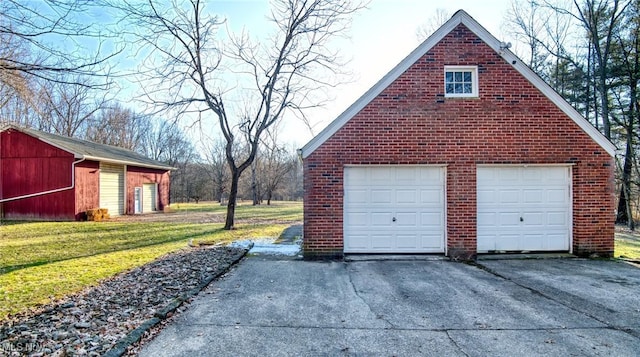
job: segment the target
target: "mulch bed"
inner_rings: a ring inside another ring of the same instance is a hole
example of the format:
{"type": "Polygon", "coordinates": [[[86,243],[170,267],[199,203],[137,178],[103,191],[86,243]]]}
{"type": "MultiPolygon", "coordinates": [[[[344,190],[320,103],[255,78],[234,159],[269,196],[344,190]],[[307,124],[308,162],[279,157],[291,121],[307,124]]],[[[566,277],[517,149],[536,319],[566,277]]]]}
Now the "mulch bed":
{"type": "Polygon", "coordinates": [[[23,355],[38,356],[73,356],[77,355],[100,356],[121,356],[153,326],[170,316],[178,306],[208,285],[211,281],[225,272],[246,254],[246,249],[232,247],[208,246],[188,249],[169,254],[155,261],[104,281],[99,285],[31,312],[13,316],[0,323],[0,356],[19,356],[23,355]]]}

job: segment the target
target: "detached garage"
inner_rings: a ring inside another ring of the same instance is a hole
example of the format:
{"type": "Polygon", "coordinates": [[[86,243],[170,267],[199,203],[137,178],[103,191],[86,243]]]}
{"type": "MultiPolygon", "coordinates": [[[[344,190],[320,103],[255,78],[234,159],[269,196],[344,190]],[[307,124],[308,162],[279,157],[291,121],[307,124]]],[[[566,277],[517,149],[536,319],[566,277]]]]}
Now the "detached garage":
{"type": "Polygon", "coordinates": [[[162,209],[169,204],[170,167],[161,162],[147,158],[132,151],[120,148],[10,125],[0,126],[0,217],[8,219],[80,220],[85,218],[87,209],[106,208],[111,216],[139,213],[148,213],[162,209]]]}
{"type": "Polygon", "coordinates": [[[337,257],[353,253],[438,253],[461,259],[472,259],[480,253],[535,252],[568,252],[580,255],[612,256],[614,237],[614,199],[613,180],[615,147],[596,129],[501,43],[466,13],[462,9],[384,77],[302,149],[305,182],[303,251],[306,258],[337,257]]]}

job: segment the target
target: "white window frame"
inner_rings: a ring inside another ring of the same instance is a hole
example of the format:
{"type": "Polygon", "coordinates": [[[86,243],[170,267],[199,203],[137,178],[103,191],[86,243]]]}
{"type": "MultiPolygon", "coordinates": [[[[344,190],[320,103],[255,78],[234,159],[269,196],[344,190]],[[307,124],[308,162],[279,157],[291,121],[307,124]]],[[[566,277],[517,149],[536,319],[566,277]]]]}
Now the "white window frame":
{"type": "Polygon", "coordinates": [[[444,93],[445,97],[458,98],[473,98],[479,96],[478,85],[478,66],[444,66],[444,78],[443,82],[444,88],[444,93]],[[449,72],[471,72],[472,93],[447,93],[446,88],[446,74],[449,72]]]}

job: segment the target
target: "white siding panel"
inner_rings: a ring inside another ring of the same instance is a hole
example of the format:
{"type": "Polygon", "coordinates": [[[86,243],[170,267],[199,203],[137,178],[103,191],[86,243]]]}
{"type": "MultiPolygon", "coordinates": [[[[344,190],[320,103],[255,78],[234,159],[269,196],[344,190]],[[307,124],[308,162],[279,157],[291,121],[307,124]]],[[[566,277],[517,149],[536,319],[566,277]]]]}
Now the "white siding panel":
{"type": "Polygon", "coordinates": [[[151,212],[156,211],[157,187],[156,183],[148,183],[143,185],[143,213],[147,213],[151,212]]]}
{"type": "Polygon", "coordinates": [[[100,163],[100,174],[99,178],[100,190],[100,207],[108,209],[108,213],[112,216],[116,216],[124,214],[124,184],[125,177],[123,165],[117,165],[104,163],[100,163]]]}

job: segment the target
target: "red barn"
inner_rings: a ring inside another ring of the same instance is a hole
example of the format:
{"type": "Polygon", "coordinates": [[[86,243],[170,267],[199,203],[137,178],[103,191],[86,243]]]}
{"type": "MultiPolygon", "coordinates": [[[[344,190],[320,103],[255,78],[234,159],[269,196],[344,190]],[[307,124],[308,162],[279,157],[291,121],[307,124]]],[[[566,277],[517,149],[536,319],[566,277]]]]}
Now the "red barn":
{"type": "Polygon", "coordinates": [[[147,158],[132,151],[120,148],[9,125],[5,125],[0,130],[0,214],[4,219],[80,220],[85,218],[88,209],[106,208],[111,216],[152,212],[162,210],[169,203],[170,167],[158,161],[147,158]]]}
{"type": "Polygon", "coordinates": [[[611,256],[614,248],[614,192],[613,187],[615,147],[568,103],[509,50],[508,45],[498,40],[461,9],[456,14],[320,133],[301,149],[304,166],[304,233],[303,250],[306,258],[341,256],[346,253],[438,253],[461,259],[473,258],[479,253],[524,252],[567,252],[579,255],[611,256]]]}

